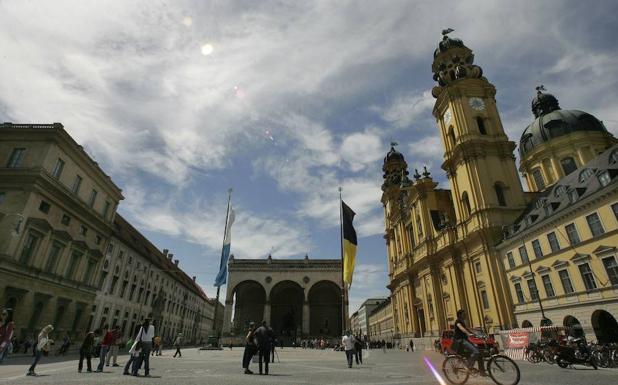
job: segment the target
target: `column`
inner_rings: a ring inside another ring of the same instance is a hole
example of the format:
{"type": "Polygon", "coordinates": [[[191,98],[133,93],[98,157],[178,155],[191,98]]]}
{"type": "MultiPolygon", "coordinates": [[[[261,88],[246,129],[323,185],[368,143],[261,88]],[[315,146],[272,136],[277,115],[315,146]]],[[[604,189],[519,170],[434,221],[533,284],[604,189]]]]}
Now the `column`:
{"type": "Polygon", "coordinates": [[[270,301],[266,301],[264,305],[263,320],[266,321],[269,326],[271,325],[271,305],[270,301]]]}
{"type": "Polygon", "coordinates": [[[306,336],[310,334],[310,306],[308,301],[304,301],[303,305],[303,309],[302,330],[302,336],[306,336]]]}
{"type": "Polygon", "coordinates": [[[224,310],[223,321],[222,330],[223,334],[229,334],[231,331],[231,319],[233,307],[233,301],[234,300],[230,299],[225,301],[225,306],[224,310]]]}

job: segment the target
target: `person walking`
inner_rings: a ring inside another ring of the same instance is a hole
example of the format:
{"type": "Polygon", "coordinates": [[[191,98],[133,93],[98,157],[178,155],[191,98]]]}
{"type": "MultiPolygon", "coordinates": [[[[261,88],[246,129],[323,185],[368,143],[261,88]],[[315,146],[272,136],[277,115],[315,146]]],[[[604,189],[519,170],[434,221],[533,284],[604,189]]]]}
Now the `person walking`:
{"type": "Polygon", "coordinates": [[[363,343],[360,336],[356,336],[358,337],[355,337],[354,348],[354,354],[357,366],[363,363],[362,359],[362,355],[363,343]]]}
{"type": "Polygon", "coordinates": [[[92,356],[92,352],[94,347],[95,335],[94,331],[89,331],[86,335],[84,339],[80,348],[79,353],[78,373],[81,373],[83,369],[83,362],[85,358],[86,360],[87,368],[87,372],[92,372],[91,360],[92,356]]]}
{"type": "Polygon", "coordinates": [[[155,337],[153,340],[153,349],[151,353],[151,356],[158,355],[156,356],[160,355],[161,336],[155,336],[155,337]]]}
{"type": "Polygon", "coordinates": [[[7,308],[2,310],[0,314],[0,363],[2,363],[5,358],[8,354],[11,348],[14,329],[14,323],[12,319],[12,309],[7,308]]]}
{"type": "Polygon", "coordinates": [[[179,332],[176,337],[173,344],[176,349],[176,351],[173,357],[176,358],[177,354],[179,357],[183,357],[182,356],[180,348],[182,344],[182,334],[183,333],[179,332]]]}
{"type": "Polygon", "coordinates": [[[348,366],[349,369],[350,367],[351,369],[353,360],[354,350],[355,339],[351,331],[347,331],[344,335],[342,339],[342,344],[344,348],[347,360],[348,366]]]}
{"type": "Polygon", "coordinates": [[[106,359],[107,354],[109,350],[110,346],[114,339],[113,334],[111,330],[109,330],[109,325],[106,324],[103,329],[105,334],[101,343],[101,349],[99,355],[99,363],[95,372],[99,373],[103,371],[103,367],[106,359]]]}
{"type": "Polygon", "coordinates": [[[251,321],[248,332],[245,339],[245,349],[243,354],[242,365],[245,374],[254,374],[249,368],[250,363],[252,358],[257,351],[257,346],[254,340],[255,324],[251,321]]]}
{"type": "Polygon", "coordinates": [[[69,337],[68,333],[63,337],[63,341],[62,344],[59,349],[56,353],[56,356],[61,355],[65,355],[65,354],[68,350],[71,343],[70,337],[69,337]]]}
{"type": "Polygon", "coordinates": [[[269,368],[270,357],[272,350],[271,344],[272,345],[274,341],[274,335],[272,329],[269,328],[266,321],[263,321],[261,326],[257,328],[254,334],[256,343],[257,343],[259,364],[259,374],[262,375],[263,373],[268,376],[269,368]],[[264,363],[264,373],[263,370],[263,361],[264,363]]]}
{"type": "Polygon", "coordinates": [[[155,335],[155,326],[150,323],[151,319],[146,317],[140,331],[141,338],[136,339],[136,343],[138,343],[141,350],[137,359],[133,362],[132,373],[133,376],[139,376],[138,371],[144,363],[144,377],[150,377],[150,371],[149,362],[150,354],[152,347],[152,340],[155,335]]]}
{"type": "Polygon", "coordinates": [[[51,333],[54,329],[52,325],[46,325],[41,331],[38,336],[37,343],[34,348],[35,354],[35,358],[26,375],[29,376],[37,376],[35,369],[43,354],[49,352],[50,346],[53,342],[49,337],[49,333],[51,333]]]}
{"type": "Polygon", "coordinates": [[[141,326],[138,326],[135,330],[133,335],[136,337],[130,337],[126,344],[126,348],[128,349],[129,359],[126,363],[123,371],[123,375],[129,375],[131,374],[129,370],[132,369],[132,365],[138,356],[141,350],[137,348],[137,339],[141,337],[140,333],[141,329],[141,326]]]}
{"type": "Polygon", "coordinates": [[[109,350],[107,354],[106,361],[106,366],[109,366],[111,360],[114,367],[118,367],[117,360],[118,353],[119,349],[119,345],[120,329],[118,325],[114,325],[111,331],[112,335],[111,341],[109,346],[109,350]]]}

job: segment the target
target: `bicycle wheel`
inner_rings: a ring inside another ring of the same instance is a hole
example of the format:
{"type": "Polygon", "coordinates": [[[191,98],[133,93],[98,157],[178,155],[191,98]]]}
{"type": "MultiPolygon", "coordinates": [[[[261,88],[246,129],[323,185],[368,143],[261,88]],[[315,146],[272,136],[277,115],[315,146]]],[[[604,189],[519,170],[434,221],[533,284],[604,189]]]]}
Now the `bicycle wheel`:
{"type": "Polygon", "coordinates": [[[497,385],[515,385],[519,383],[520,379],[520,371],[518,365],[513,360],[506,356],[502,355],[495,355],[490,358],[487,367],[488,374],[497,385]]]}
{"type": "Polygon", "coordinates": [[[452,355],[445,358],[442,367],[443,372],[445,376],[449,382],[455,385],[461,385],[465,384],[469,377],[469,373],[465,362],[460,356],[452,355]]]}

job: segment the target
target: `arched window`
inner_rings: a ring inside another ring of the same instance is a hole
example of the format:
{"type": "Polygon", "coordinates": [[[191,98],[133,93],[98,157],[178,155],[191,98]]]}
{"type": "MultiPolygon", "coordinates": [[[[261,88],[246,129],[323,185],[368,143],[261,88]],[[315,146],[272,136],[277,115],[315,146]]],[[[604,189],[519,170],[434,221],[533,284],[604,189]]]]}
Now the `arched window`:
{"type": "Polygon", "coordinates": [[[481,135],[487,135],[487,132],[485,126],[484,121],[482,117],[477,117],[476,120],[479,131],[481,135]]]}
{"type": "Polygon", "coordinates": [[[613,164],[618,162],[618,149],[613,151],[612,151],[610,155],[610,163],[612,163],[613,164]]]}
{"type": "Polygon", "coordinates": [[[471,208],[467,192],[464,192],[462,195],[462,204],[464,212],[464,214],[466,218],[470,216],[471,212],[471,208]]]}
{"type": "Polygon", "coordinates": [[[505,206],[507,205],[505,196],[504,192],[504,188],[500,183],[496,183],[494,186],[495,191],[499,206],[505,206]]]}
{"type": "Polygon", "coordinates": [[[533,176],[536,186],[537,190],[541,191],[545,188],[545,184],[543,176],[540,168],[538,168],[533,170],[533,176]]]}
{"type": "Polygon", "coordinates": [[[565,175],[569,175],[569,174],[577,169],[577,166],[575,161],[572,157],[568,157],[561,160],[561,164],[565,175]]]}
{"type": "Polygon", "coordinates": [[[454,133],[454,129],[452,126],[449,128],[448,135],[449,141],[452,149],[453,148],[454,148],[456,144],[456,138],[454,133]]]}
{"type": "Polygon", "coordinates": [[[579,177],[579,182],[582,183],[583,183],[594,174],[594,173],[593,169],[587,168],[580,172],[579,177]]]}

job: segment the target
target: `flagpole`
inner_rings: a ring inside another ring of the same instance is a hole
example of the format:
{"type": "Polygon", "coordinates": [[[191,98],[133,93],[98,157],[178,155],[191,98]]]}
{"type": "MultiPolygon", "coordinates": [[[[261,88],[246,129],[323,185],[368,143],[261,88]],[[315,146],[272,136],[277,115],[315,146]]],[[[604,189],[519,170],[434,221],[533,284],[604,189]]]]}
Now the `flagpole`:
{"type": "Polygon", "coordinates": [[[342,335],[346,334],[345,333],[345,293],[344,268],[345,261],[344,260],[343,234],[343,222],[342,218],[343,214],[342,197],[342,188],[341,185],[338,189],[339,193],[340,205],[340,249],[342,266],[341,269],[341,276],[342,290],[341,301],[342,299],[341,313],[342,335]]]}
{"type": "MultiPolygon", "coordinates": [[[[223,266],[223,256],[225,244],[225,239],[227,228],[229,217],[229,213],[231,200],[232,188],[228,188],[228,200],[227,205],[226,218],[224,230],[223,244],[222,245],[220,263],[219,272],[223,266]]],[[[220,293],[220,286],[217,287],[215,306],[213,318],[212,329],[216,337],[217,335],[217,343],[218,341],[218,337],[216,329],[216,323],[220,293]]]]}

